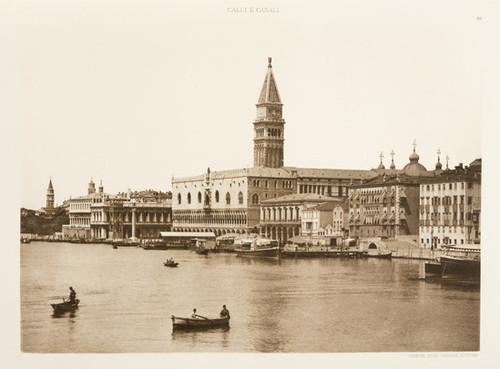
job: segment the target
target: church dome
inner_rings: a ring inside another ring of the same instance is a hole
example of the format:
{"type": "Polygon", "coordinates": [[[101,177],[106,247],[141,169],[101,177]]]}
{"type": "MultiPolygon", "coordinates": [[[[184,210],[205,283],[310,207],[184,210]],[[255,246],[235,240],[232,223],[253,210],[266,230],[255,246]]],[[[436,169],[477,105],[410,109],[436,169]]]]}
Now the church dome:
{"type": "Polygon", "coordinates": [[[409,158],[410,162],[415,161],[417,161],[417,163],[419,159],[419,155],[414,151],[410,156],[409,158]]]}
{"type": "Polygon", "coordinates": [[[411,176],[418,176],[424,173],[421,172],[427,172],[427,170],[422,164],[418,163],[419,157],[419,156],[415,151],[415,147],[413,153],[409,156],[410,163],[406,164],[403,168],[403,171],[406,175],[411,176]]]}

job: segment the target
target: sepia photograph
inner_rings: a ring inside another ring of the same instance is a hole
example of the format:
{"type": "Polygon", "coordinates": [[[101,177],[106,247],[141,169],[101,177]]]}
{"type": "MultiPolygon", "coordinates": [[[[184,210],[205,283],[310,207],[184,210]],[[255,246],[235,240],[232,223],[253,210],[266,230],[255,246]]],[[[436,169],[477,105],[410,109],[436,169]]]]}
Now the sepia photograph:
{"type": "Polygon", "coordinates": [[[493,14],[489,2],[405,1],[241,1],[21,1],[2,1],[7,58],[2,61],[8,106],[5,130],[6,182],[13,178],[7,201],[9,271],[5,271],[9,325],[15,333],[2,338],[18,367],[107,364],[128,366],[201,365],[330,366],[338,364],[382,366],[394,362],[408,367],[471,366],[486,367],[499,318],[489,318],[496,300],[494,275],[486,271],[493,262],[491,207],[482,200],[491,191],[495,157],[489,105],[498,91],[490,72],[498,58],[491,50],[493,14]],[[488,266],[480,268],[484,243],[488,266]]]}

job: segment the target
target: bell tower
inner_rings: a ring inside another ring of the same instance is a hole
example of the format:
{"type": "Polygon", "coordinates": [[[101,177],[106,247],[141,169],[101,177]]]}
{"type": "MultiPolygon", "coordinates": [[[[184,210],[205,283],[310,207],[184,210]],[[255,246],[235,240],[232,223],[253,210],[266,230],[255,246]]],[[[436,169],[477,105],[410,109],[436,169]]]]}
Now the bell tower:
{"type": "Polygon", "coordinates": [[[54,207],[54,191],[52,183],[51,178],[50,178],[46,196],[46,208],[49,209],[53,209],[54,207]]]}
{"type": "Polygon", "coordinates": [[[262,167],[279,168],[284,166],[284,127],[285,121],[282,117],[282,104],[272,69],[272,58],[268,57],[268,67],[266,75],[259,99],[256,105],[257,112],[257,116],[253,123],[255,135],[254,138],[254,167],[262,167]]]}

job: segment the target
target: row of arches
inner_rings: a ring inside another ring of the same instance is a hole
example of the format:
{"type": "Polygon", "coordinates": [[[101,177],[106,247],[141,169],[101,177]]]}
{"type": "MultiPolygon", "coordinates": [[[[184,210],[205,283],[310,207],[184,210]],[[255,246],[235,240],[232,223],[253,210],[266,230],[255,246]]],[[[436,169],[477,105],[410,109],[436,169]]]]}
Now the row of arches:
{"type": "Polygon", "coordinates": [[[220,211],[212,211],[208,214],[202,211],[190,212],[192,211],[178,212],[174,215],[173,221],[175,226],[209,226],[220,225],[222,226],[247,225],[248,219],[245,211],[237,210],[224,210],[220,211]]]}
{"type": "MultiPolygon", "coordinates": [[[[244,197],[243,192],[239,191],[237,198],[237,203],[240,204],[244,204],[244,197]]],[[[219,203],[221,201],[221,197],[219,191],[215,191],[214,196],[215,203],[219,203]]],[[[227,193],[226,191],[225,200],[226,205],[231,205],[231,195],[228,191],[227,193]]],[[[188,192],[186,196],[186,203],[191,205],[192,201],[192,196],[190,192],[188,192]]],[[[197,196],[197,200],[198,204],[202,204],[202,193],[198,191],[197,196]]],[[[178,193],[177,197],[177,201],[178,205],[182,205],[182,197],[181,193],[178,193]]],[[[206,202],[210,201],[210,196],[206,196],[206,202]]],[[[208,203],[206,204],[209,205],[208,203]]]]}

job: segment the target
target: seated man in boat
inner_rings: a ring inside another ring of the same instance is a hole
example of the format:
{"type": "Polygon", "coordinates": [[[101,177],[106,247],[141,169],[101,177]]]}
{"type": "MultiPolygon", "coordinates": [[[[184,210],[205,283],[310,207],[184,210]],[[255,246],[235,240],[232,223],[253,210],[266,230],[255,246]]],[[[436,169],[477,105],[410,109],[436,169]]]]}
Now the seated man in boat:
{"type": "Polygon", "coordinates": [[[220,317],[223,318],[228,317],[229,319],[230,315],[229,312],[226,307],[226,305],[223,305],[223,307],[220,313],[220,317]]]}
{"type": "Polygon", "coordinates": [[[69,287],[70,291],[69,300],[71,304],[74,304],[76,301],[76,291],[71,287],[69,287]]]}
{"type": "Polygon", "coordinates": [[[196,319],[198,316],[196,313],[197,310],[195,309],[197,308],[193,309],[193,312],[191,318],[196,319]]]}

